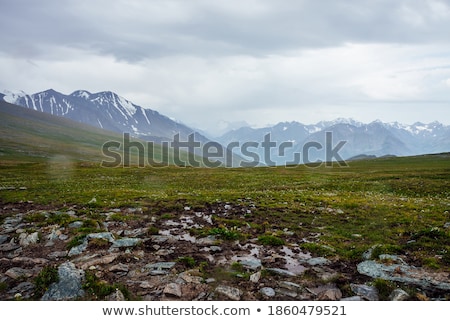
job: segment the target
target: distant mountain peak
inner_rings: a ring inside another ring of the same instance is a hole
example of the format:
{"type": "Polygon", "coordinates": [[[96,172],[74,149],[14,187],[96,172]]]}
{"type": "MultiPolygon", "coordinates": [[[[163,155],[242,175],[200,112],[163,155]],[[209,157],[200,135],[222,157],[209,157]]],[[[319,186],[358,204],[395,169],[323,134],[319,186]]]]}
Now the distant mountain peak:
{"type": "Polygon", "coordinates": [[[1,93],[4,95],[3,100],[9,103],[14,103],[19,99],[26,96],[27,95],[24,91],[20,90],[13,90],[15,91],[9,90],[3,90],[1,93]]]}
{"type": "Polygon", "coordinates": [[[85,90],[77,90],[70,94],[70,96],[75,97],[79,97],[87,99],[91,96],[91,93],[85,90]]]}

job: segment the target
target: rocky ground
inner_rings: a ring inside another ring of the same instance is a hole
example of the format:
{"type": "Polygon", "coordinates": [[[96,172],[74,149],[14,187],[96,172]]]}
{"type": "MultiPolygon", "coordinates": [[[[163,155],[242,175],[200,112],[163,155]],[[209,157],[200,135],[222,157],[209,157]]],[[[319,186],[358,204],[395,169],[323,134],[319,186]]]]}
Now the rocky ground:
{"type": "Polygon", "coordinates": [[[370,248],[359,261],[342,260],[336,256],[323,257],[311,255],[301,247],[306,242],[313,242],[317,235],[299,236],[287,229],[279,230],[274,226],[254,218],[248,222],[255,205],[249,200],[245,206],[221,203],[194,209],[183,207],[177,213],[169,212],[152,213],[141,208],[113,208],[109,209],[68,207],[61,209],[39,206],[30,203],[2,204],[0,212],[0,300],[7,300],[256,300],[449,300],[450,282],[448,273],[427,270],[412,266],[406,257],[383,254],[374,259],[370,248]],[[237,221],[234,227],[221,223],[220,218],[237,221]],[[276,237],[260,238],[261,234],[276,237]]]}

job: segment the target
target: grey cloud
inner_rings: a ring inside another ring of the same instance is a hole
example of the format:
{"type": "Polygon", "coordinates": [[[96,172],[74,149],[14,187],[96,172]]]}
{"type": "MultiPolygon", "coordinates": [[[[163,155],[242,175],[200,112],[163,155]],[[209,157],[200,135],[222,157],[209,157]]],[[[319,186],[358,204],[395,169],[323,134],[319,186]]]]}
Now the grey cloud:
{"type": "Polygon", "coordinates": [[[0,28],[9,32],[1,32],[2,51],[26,56],[45,55],[46,46],[56,44],[69,47],[83,48],[103,54],[110,54],[121,60],[134,61],[168,55],[229,55],[244,54],[257,56],[287,50],[335,46],[350,42],[378,42],[411,43],[437,41],[448,42],[448,31],[450,27],[450,8],[445,1],[393,1],[387,0],[373,1],[333,0],[311,1],[258,1],[259,7],[246,6],[239,1],[143,1],[138,5],[128,1],[11,1],[3,4],[0,28]]]}
{"type": "Polygon", "coordinates": [[[135,1],[123,0],[108,1],[1,0],[0,39],[0,60],[3,76],[0,80],[0,89],[18,89],[34,92],[51,88],[69,93],[77,89],[86,89],[91,91],[112,90],[136,103],[200,127],[205,124],[213,128],[216,121],[245,120],[252,124],[291,120],[310,122],[337,117],[352,117],[369,121],[377,118],[388,120],[412,117],[434,117],[437,113],[444,119],[449,119],[436,101],[448,101],[450,84],[449,62],[450,50],[450,7],[448,1],[430,0],[285,0],[281,1],[267,0],[188,0],[135,1]],[[398,106],[403,103],[402,112],[398,106]]]}

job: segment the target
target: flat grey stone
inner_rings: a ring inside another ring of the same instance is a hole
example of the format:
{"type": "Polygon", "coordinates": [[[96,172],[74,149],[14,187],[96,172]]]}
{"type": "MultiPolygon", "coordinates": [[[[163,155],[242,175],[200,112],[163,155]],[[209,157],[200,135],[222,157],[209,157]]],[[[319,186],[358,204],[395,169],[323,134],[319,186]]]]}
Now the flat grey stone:
{"type": "Polygon", "coordinates": [[[240,289],[228,286],[220,285],[215,289],[215,292],[219,293],[227,297],[232,300],[236,301],[240,300],[242,293],[240,289]]]}
{"type": "Polygon", "coordinates": [[[68,251],[64,250],[65,251],[56,251],[48,254],[48,257],[51,258],[62,258],[67,256],[68,255],[68,251]]]}
{"type": "Polygon", "coordinates": [[[20,283],[15,287],[8,291],[9,294],[19,294],[23,297],[21,298],[28,298],[31,296],[26,294],[26,293],[30,293],[35,289],[35,285],[33,283],[29,282],[23,282],[21,283],[20,283]]]}
{"type": "Polygon", "coordinates": [[[92,233],[87,235],[87,238],[88,240],[93,239],[104,239],[109,241],[107,242],[113,242],[115,239],[112,233],[110,232],[101,232],[99,233],[92,233]]]}
{"type": "Polygon", "coordinates": [[[109,268],[109,271],[114,272],[128,272],[129,270],[129,266],[123,263],[119,263],[115,265],[114,265],[109,268]]]}
{"type": "Polygon", "coordinates": [[[377,288],[363,284],[350,284],[351,290],[357,295],[369,301],[378,301],[379,299],[377,288]]]}
{"type": "Polygon", "coordinates": [[[21,233],[19,236],[19,244],[24,247],[32,244],[36,244],[39,240],[39,236],[38,232],[36,232],[29,234],[25,233],[21,233]]]}
{"type": "Polygon", "coordinates": [[[363,299],[359,296],[354,296],[350,297],[343,298],[339,301],[363,301],[363,299]]]}
{"type": "Polygon", "coordinates": [[[82,253],[87,249],[88,243],[87,239],[84,239],[84,242],[81,244],[77,246],[71,248],[68,254],[68,256],[73,256],[78,255],[82,253]]]}
{"type": "Polygon", "coordinates": [[[163,243],[167,242],[169,239],[169,237],[168,236],[158,235],[152,235],[150,238],[152,242],[160,244],[163,243]]]}
{"type": "Polygon", "coordinates": [[[342,297],[342,293],[340,289],[336,288],[329,288],[319,293],[318,298],[318,300],[323,301],[339,301],[342,297]]]}
{"type": "Polygon", "coordinates": [[[8,236],[6,235],[0,235],[0,245],[4,243],[8,240],[8,236]]]}
{"type": "Polygon", "coordinates": [[[401,289],[396,289],[390,294],[389,299],[392,301],[405,301],[409,299],[410,297],[410,295],[405,291],[401,289]]]}
{"type": "Polygon", "coordinates": [[[317,258],[312,258],[307,260],[306,263],[312,266],[319,265],[326,265],[330,263],[331,262],[327,259],[323,257],[315,257],[317,258]]]}
{"type": "Polygon", "coordinates": [[[125,296],[122,291],[121,291],[118,289],[116,289],[116,291],[112,293],[105,298],[106,301],[126,301],[125,296]]]}
{"type": "Polygon", "coordinates": [[[276,294],[275,290],[273,288],[269,287],[264,287],[260,289],[259,292],[265,296],[270,297],[274,297],[276,294]]]}
{"type": "Polygon", "coordinates": [[[302,286],[298,284],[292,282],[286,281],[282,281],[278,283],[279,287],[293,291],[300,291],[302,288],[302,286]]]}
{"type": "Polygon", "coordinates": [[[148,269],[153,270],[162,270],[164,269],[169,270],[173,268],[175,266],[176,262],[158,262],[156,263],[147,264],[145,267],[148,269]]]}
{"type": "Polygon", "coordinates": [[[391,264],[387,265],[370,260],[361,262],[356,266],[359,273],[369,276],[373,278],[378,278],[391,281],[403,283],[429,289],[438,289],[448,291],[450,291],[450,283],[438,278],[438,274],[436,273],[429,272],[423,269],[403,264],[391,264]]]}
{"type": "Polygon", "coordinates": [[[167,283],[163,291],[164,294],[167,295],[171,296],[180,297],[182,296],[181,285],[177,283],[167,283]]]}
{"type": "Polygon", "coordinates": [[[291,277],[295,277],[296,275],[296,274],[287,270],[282,269],[278,268],[267,268],[266,270],[279,275],[291,277]]]}
{"type": "Polygon", "coordinates": [[[84,279],[84,270],[78,270],[72,262],[66,262],[59,266],[58,270],[59,282],[51,284],[49,288],[40,300],[45,301],[55,301],[72,300],[84,296],[84,291],[82,288],[82,283],[84,279]]]}
{"type": "Polygon", "coordinates": [[[258,283],[261,277],[261,272],[259,271],[250,275],[249,280],[253,283],[258,283]]]}
{"type": "Polygon", "coordinates": [[[150,270],[150,275],[154,276],[158,276],[167,275],[169,272],[166,270],[152,270],[151,272],[150,270]]]}
{"type": "Polygon", "coordinates": [[[118,239],[113,241],[112,247],[115,248],[129,247],[133,247],[140,243],[142,240],[139,238],[121,238],[123,239],[118,239]]]}
{"type": "Polygon", "coordinates": [[[276,293],[281,295],[286,296],[293,298],[297,297],[298,293],[295,291],[290,290],[283,288],[277,288],[276,291],[276,293]]]}
{"type": "Polygon", "coordinates": [[[216,237],[212,235],[202,238],[196,239],[196,244],[201,245],[207,246],[210,245],[215,245],[217,241],[216,237]]]}
{"type": "Polygon", "coordinates": [[[261,268],[262,264],[260,259],[254,258],[247,258],[247,257],[242,259],[238,258],[238,262],[242,264],[242,266],[248,269],[252,270],[256,270],[260,268],[261,268]]]}
{"type": "Polygon", "coordinates": [[[30,270],[17,267],[12,267],[5,272],[5,275],[13,279],[25,278],[29,278],[34,275],[32,270],[30,270]]]}
{"type": "Polygon", "coordinates": [[[0,247],[0,252],[7,252],[15,250],[21,247],[20,246],[20,245],[12,243],[8,243],[4,244],[1,244],[0,247]]]}
{"type": "Polygon", "coordinates": [[[83,222],[81,221],[76,221],[71,223],[67,226],[70,228],[79,228],[83,226],[83,222]]]}

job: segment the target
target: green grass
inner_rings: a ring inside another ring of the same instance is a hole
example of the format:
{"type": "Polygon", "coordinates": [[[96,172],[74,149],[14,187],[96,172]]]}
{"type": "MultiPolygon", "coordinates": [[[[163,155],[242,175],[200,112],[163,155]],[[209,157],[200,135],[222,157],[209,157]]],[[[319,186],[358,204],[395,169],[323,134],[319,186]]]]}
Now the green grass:
{"type": "Polygon", "coordinates": [[[125,285],[118,283],[111,284],[100,280],[96,277],[94,273],[87,271],[85,275],[85,279],[82,286],[86,293],[86,298],[88,299],[93,298],[97,300],[103,300],[109,295],[113,293],[118,290],[120,290],[124,296],[127,301],[133,300],[137,300],[138,298],[133,296],[125,285]]]}
{"type": "MultiPolygon", "coordinates": [[[[146,158],[138,154],[137,148],[131,148],[128,153],[123,153],[124,137],[120,134],[84,124],[60,117],[10,104],[0,99],[0,156],[3,161],[12,163],[47,162],[47,175],[51,176],[56,180],[63,180],[72,174],[76,162],[101,162],[112,163],[116,159],[104,155],[102,149],[103,145],[108,142],[117,142],[121,144],[118,151],[122,157],[122,161],[129,160],[129,164],[137,164],[146,158]]],[[[154,144],[152,160],[160,164],[163,159],[169,164],[174,164],[173,155],[173,150],[169,148],[167,157],[163,157],[163,150],[160,145],[154,144]]],[[[189,157],[186,150],[180,150],[180,160],[185,162],[189,157]]],[[[144,146],[148,147],[147,143],[133,138],[132,142],[139,141],[144,146]]],[[[196,160],[202,163],[201,157],[195,157],[196,160]]]]}
{"type": "MultiPolygon", "coordinates": [[[[69,171],[59,176],[52,172],[54,164],[48,161],[15,162],[0,159],[0,186],[17,188],[13,190],[0,188],[0,202],[4,204],[32,201],[34,205],[51,205],[58,209],[76,205],[77,213],[88,213],[92,219],[97,219],[98,213],[114,208],[142,207],[144,215],[154,216],[158,219],[176,217],[182,214],[186,205],[198,211],[218,203],[228,202],[234,207],[243,206],[251,209],[251,214],[238,212],[217,221],[222,225],[206,232],[225,239],[236,239],[247,238],[247,233],[261,235],[268,230],[288,242],[297,242],[305,249],[320,255],[335,256],[350,260],[360,260],[363,252],[377,244],[381,244],[383,251],[394,254],[404,254],[414,259],[416,264],[449,271],[450,229],[443,226],[450,221],[450,155],[439,155],[355,161],[349,163],[349,167],[318,168],[314,169],[303,166],[294,167],[226,168],[202,168],[156,167],[103,168],[94,162],[74,162],[69,171]],[[294,232],[296,239],[280,236],[284,229],[294,232]],[[89,202],[95,197],[97,201],[93,207],[89,202]],[[301,242],[305,238],[312,243],[301,242]]],[[[51,214],[46,218],[39,214],[28,218],[33,221],[52,220],[56,223],[68,224],[73,218],[51,214]]],[[[139,219],[140,214],[113,215],[112,219],[122,221],[139,219]]]]}
{"type": "Polygon", "coordinates": [[[258,237],[258,241],[263,245],[269,245],[276,246],[280,246],[285,244],[285,241],[282,239],[276,236],[272,235],[262,235],[258,237]]]}
{"type": "Polygon", "coordinates": [[[38,298],[42,297],[52,283],[58,282],[59,278],[58,274],[58,270],[56,267],[52,266],[45,266],[40,272],[34,279],[35,289],[34,294],[35,298],[38,298]]]}

